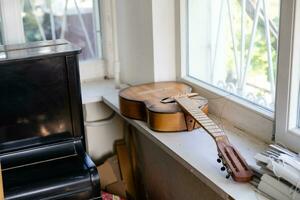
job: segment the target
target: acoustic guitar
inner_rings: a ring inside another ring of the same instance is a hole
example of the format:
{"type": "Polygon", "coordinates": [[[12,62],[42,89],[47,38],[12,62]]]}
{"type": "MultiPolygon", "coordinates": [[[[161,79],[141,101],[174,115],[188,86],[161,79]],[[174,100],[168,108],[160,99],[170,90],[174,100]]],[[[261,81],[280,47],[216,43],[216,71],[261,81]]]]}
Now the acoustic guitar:
{"type": "Polygon", "coordinates": [[[200,126],[208,133],[210,134],[216,143],[218,151],[218,162],[223,164],[222,171],[227,170],[228,173],[226,178],[232,177],[236,182],[249,182],[252,178],[253,174],[250,168],[244,159],[240,154],[230,143],[223,130],[220,129],[207,115],[208,109],[207,100],[194,93],[191,93],[191,87],[185,84],[176,82],[161,82],[159,83],[153,83],[134,86],[121,90],[119,94],[121,115],[122,114],[127,117],[147,121],[151,129],[159,131],[174,131],[191,130],[200,126]]]}
{"type": "MultiPolygon", "coordinates": [[[[192,89],[191,87],[183,83],[175,82],[159,82],[157,83],[153,83],[145,84],[134,86],[121,90],[119,94],[119,98],[120,110],[121,114],[129,118],[141,120],[147,122],[149,127],[154,131],[165,132],[173,132],[191,130],[201,127],[195,121],[194,119],[184,113],[180,107],[173,103],[162,103],[161,100],[167,97],[175,96],[181,94],[186,94],[191,93],[192,89]]],[[[208,102],[205,98],[199,97],[195,97],[195,101],[200,111],[201,109],[204,113],[208,113],[208,102]]]]}
{"type": "Polygon", "coordinates": [[[227,170],[228,173],[226,178],[232,177],[236,182],[247,182],[251,180],[253,174],[250,168],[244,159],[240,154],[230,143],[223,130],[218,127],[207,115],[208,109],[207,100],[195,93],[191,93],[192,89],[191,87],[185,84],[176,82],[161,82],[159,83],[151,83],[134,86],[121,90],[119,94],[120,106],[121,113],[127,117],[146,121],[151,129],[158,131],[176,131],[191,130],[200,126],[213,138],[216,143],[219,157],[217,161],[223,164],[222,171],[227,170]]]}

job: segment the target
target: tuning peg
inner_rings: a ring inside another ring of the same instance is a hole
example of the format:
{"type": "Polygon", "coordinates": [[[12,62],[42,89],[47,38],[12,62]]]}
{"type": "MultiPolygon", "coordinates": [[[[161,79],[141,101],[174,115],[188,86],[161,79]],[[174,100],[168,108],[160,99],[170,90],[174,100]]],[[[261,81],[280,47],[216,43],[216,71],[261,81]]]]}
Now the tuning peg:
{"type": "Polygon", "coordinates": [[[226,168],[223,166],[221,167],[221,171],[225,171],[226,168]]]}
{"type": "Polygon", "coordinates": [[[217,160],[218,163],[221,163],[221,159],[219,157],[217,160]]]}
{"type": "Polygon", "coordinates": [[[227,174],[226,177],[226,179],[229,179],[230,175],[231,174],[227,174]]]}

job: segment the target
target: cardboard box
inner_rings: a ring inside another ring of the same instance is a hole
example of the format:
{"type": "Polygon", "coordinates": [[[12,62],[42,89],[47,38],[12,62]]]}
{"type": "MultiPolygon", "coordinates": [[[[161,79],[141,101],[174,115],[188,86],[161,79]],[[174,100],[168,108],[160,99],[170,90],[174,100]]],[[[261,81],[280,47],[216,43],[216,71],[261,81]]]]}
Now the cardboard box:
{"type": "Polygon", "coordinates": [[[97,169],[100,176],[101,189],[110,193],[113,194],[117,195],[123,198],[126,198],[126,188],[124,183],[121,179],[120,171],[119,168],[119,164],[117,156],[113,156],[105,161],[102,165],[98,166],[97,169]]]}
{"type": "Polygon", "coordinates": [[[124,181],[127,194],[127,197],[130,199],[137,199],[136,196],[135,186],[134,181],[132,165],[131,164],[130,153],[129,149],[126,144],[124,140],[121,140],[116,142],[116,149],[119,163],[122,180],[124,181]]]}

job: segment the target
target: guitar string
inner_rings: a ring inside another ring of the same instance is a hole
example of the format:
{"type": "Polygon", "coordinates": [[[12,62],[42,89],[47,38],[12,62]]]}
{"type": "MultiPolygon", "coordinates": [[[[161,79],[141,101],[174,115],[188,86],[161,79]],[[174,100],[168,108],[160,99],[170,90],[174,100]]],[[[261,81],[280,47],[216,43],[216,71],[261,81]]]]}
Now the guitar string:
{"type": "Polygon", "coordinates": [[[210,98],[201,97],[200,95],[200,99],[204,100],[208,100],[208,104],[210,100],[211,101],[214,101],[225,100],[225,101],[222,106],[220,110],[219,108],[218,114],[214,116],[217,118],[217,124],[215,121],[216,125],[220,126],[220,127],[223,132],[225,132],[223,120],[222,121],[223,117],[223,113],[226,106],[228,102],[227,96],[228,97],[234,95],[233,93],[229,93],[229,94],[223,96],[210,98]]]}
{"type": "MultiPolygon", "coordinates": [[[[220,110],[219,116],[216,117],[219,117],[220,125],[221,123],[221,128],[223,131],[224,132],[225,132],[223,120],[223,115],[226,105],[227,107],[228,99],[224,97],[224,98],[221,99],[225,101],[223,104],[221,109],[220,110]]],[[[229,94],[228,96],[230,96],[229,94]]]]}

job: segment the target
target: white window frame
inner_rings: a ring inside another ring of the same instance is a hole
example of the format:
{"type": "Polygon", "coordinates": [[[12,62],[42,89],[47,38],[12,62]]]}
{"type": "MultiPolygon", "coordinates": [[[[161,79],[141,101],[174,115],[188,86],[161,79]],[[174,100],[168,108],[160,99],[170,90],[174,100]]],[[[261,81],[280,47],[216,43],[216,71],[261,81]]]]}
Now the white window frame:
{"type": "Polygon", "coordinates": [[[0,7],[2,22],[2,39],[5,44],[24,43],[25,41],[23,25],[23,21],[19,19],[21,19],[21,7],[22,7],[19,0],[13,0],[9,1],[0,1],[0,7]]]}
{"type": "Polygon", "coordinates": [[[300,35],[299,37],[300,29],[300,2],[296,0],[290,0],[282,2],[281,9],[282,12],[280,22],[279,53],[277,85],[276,106],[276,133],[275,137],[276,141],[298,152],[300,152],[300,129],[297,127],[299,90],[300,72],[300,35]]]}
{"type": "Polygon", "coordinates": [[[95,23],[97,38],[97,42],[99,46],[101,43],[101,55],[102,55],[101,59],[93,59],[85,61],[80,62],[80,67],[81,81],[86,82],[84,81],[89,81],[95,79],[110,79],[115,77],[114,68],[115,50],[114,43],[116,43],[114,36],[115,29],[113,21],[115,17],[113,14],[116,8],[114,4],[114,0],[93,0],[95,6],[93,11],[97,14],[95,18],[95,23]],[[98,6],[98,9],[95,7],[98,6]]]}
{"type": "MultiPolygon", "coordinates": [[[[114,45],[114,37],[113,39],[114,27],[112,26],[113,15],[112,17],[114,7],[111,0],[93,0],[94,5],[95,20],[94,18],[97,39],[98,49],[97,49],[102,57],[98,59],[92,59],[85,61],[80,61],[81,80],[86,81],[91,79],[104,78],[114,78],[114,45]]],[[[21,43],[25,42],[23,26],[23,23],[21,19],[21,11],[20,0],[12,0],[8,1],[0,1],[0,8],[2,20],[2,31],[3,41],[7,44],[21,43]]]]}
{"type": "MultiPolygon", "coordinates": [[[[281,83],[283,81],[287,81],[289,77],[286,76],[291,72],[286,70],[286,66],[291,66],[292,64],[290,58],[293,49],[291,45],[293,41],[291,39],[292,35],[288,32],[293,30],[293,24],[294,12],[291,12],[295,7],[296,0],[291,0],[287,1],[281,0],[280,17],[280,36],[279,40],[280,48],[278,54],[278,74],[284,73],[285,76],[278,76],[277,80],[276,103],[276,117],[275,113],[258,106],[250,102],[244,100],[236,96],[223,91],[204,82],[198,80],[189,76],[187,72],[188,67],[187,62],[187,11],[187,0],[181,0],[178,11],[180,14],[180,18],[177,23],[179,28],[176,30],[180,32],[180,42],[179,42],[181,59],[180,64],[177,65],[177,76],[178,80],[185,82],[193,86],[195,91],[199,92],[203,96],[209,99],[209,109],[210,113],[229,121],[236,127],[257,137],[264,141],[269,142],[274,141],[275,127],[275,118],[276,120],[276,137],[277,141],[292,147],[295,148],[295,144],[293,144],[282,142],[286,135],[283,136],[279,134],[279,127],[284,127],[282,123],[287,123],[288,115],[281,116],[282,111],[287,110],[287,102],[282,94],[288,91],[287,89],[289,85],[281,83]],[[279,95],[283,96],[280,100],[279,95]],[[284,104],[285,106],[278,106],[284,104]]],[[[297,59],[293,59],[294,65],[296,64],[297,59]]],[[[295,91],[300,88],[293,87],[295,91]]],[[[291,141],[296,142],[291,137],[291,141]]],[[[293,106],[298,106],[298,103],[293,106]]],[[[296,138],[295,134],[292,135],[296,138]]]]}

